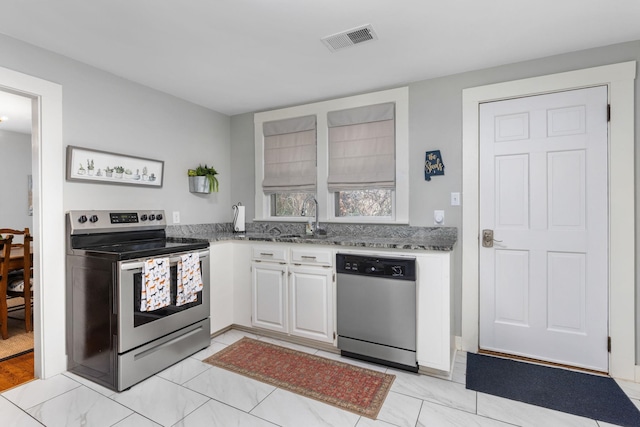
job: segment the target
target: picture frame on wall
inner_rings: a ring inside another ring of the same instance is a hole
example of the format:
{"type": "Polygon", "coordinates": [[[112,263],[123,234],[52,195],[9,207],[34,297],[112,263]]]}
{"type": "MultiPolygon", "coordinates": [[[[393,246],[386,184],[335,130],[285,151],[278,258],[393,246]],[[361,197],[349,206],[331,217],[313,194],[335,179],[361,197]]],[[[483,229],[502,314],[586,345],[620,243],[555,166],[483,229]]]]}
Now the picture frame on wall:
{"type": "Polygon", "coordinates": [[[142,186],[142,187],[161,188],[163,184],[164,161],[116,153],[73,146],[67,146],[66,165],[66,181],[77,181],[108,184],[142,186]]]}

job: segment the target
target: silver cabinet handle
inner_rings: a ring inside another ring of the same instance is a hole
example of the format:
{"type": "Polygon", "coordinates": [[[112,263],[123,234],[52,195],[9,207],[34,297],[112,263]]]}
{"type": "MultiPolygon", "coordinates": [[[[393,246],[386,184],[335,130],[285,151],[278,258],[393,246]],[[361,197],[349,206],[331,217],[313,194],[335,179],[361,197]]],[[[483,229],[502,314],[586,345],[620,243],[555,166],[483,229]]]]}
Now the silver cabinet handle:
{"type": "Polygon", "coordinates": [[[316,258],[316,256],[304,256],[304,255],[300,257],[303,259],[311,259],[315,260],[316,258]]]}

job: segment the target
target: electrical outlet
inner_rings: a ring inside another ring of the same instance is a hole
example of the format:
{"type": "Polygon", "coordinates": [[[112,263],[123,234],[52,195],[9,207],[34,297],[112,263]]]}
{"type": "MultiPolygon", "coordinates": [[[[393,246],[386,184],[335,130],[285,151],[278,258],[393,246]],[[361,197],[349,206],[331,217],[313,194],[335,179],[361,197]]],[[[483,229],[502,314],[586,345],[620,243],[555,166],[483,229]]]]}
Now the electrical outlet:
{"type": "Polygon", "coordinates": [[[178,211],[174,211],[173,214],[173,223],[176,224],[180,223],[180,212],[178,211]]]}
{"type": "Polygon", "coordinates": [[[435,210],[434,213],[434,225],[444,225],[444,222],[445,214],[444,210],[435,210]]]}
{"type": "Polygon", "coordinates": [[[452,192],[451,195],[451,206],[459,206],[460,204],[460,193],[458,192],[452,192]]]}

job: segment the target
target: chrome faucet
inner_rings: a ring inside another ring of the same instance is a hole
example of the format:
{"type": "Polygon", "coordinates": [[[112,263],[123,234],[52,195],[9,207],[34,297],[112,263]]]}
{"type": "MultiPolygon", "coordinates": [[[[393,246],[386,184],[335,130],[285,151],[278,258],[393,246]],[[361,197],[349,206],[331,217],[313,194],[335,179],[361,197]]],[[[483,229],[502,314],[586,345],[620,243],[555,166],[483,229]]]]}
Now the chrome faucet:
{"type": "Polygon", "coordinates": [[[318,203],[316,199],[313,195],[311,195],[305,199],[302,206],[301,211],[301,216],[306,216],[307,209],[307,204],[311,199],[315,204],[315,223],[313,233],[316,236],[321,233],[321,231],[319,225],[319,208],[318,203]]]}

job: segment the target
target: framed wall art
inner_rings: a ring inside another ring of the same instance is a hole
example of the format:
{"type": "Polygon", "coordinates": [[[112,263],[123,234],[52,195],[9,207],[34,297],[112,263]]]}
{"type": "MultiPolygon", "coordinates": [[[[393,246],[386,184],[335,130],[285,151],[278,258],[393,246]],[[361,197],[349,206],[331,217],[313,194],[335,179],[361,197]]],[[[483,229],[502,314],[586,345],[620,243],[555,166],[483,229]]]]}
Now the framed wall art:
{"type": "Polygon", "coordinates": [[[160,188],[163,182],[164,161],[133,156],[97,150],[73,146],[67,146],[66,171],[66,180],[71,181],[77,181],[124,185],[130,185],[160,188]]]}

